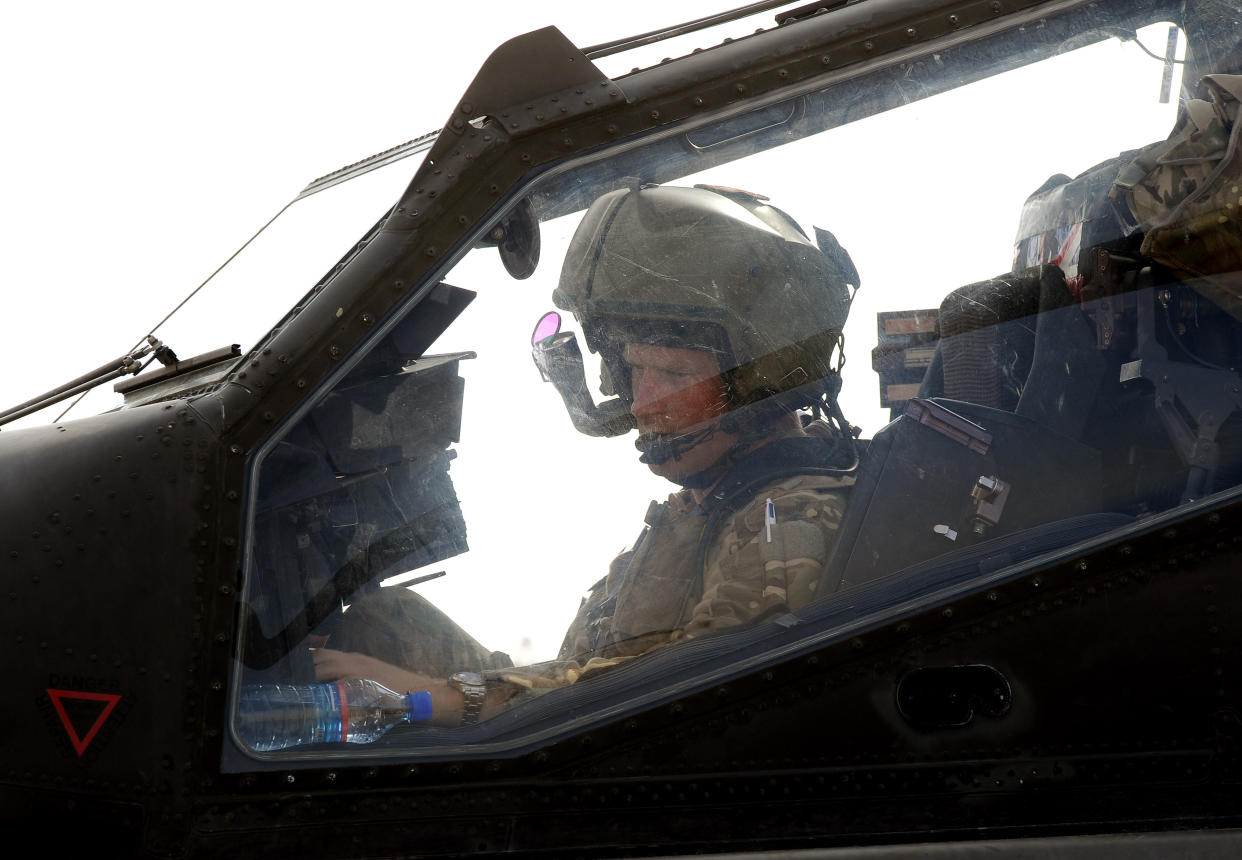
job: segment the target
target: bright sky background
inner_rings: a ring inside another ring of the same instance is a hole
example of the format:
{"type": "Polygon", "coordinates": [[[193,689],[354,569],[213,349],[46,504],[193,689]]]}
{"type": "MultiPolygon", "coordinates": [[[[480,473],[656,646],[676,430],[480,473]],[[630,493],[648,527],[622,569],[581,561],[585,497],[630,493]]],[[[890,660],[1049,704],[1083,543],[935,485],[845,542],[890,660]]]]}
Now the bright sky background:
{"type": "MultiPolygon", "coordinates": [[[[718,11],[723,2],[627,2],[625,18],[580,0],[481,1],[465,5],[390,0],[218,2],[206,6],[141,0],[53,0],[0,5],[0,115],[5,129],[0,148],[6,175],[0,203],[0,244],[5,312],[0,324],[9,361],[0,377],[0,410],[8,408],[121,355],[312,179],[441,126],[487,55],[505,39],[554,23],[577,45],[587,46],[718,11]]],[[[240,340],[244,348],[316,281],[323,269],[289,286],[262,319],[243,319],[245,307],[231,307],[237,322],[184,320],[168,342],[183,358],[240,340]]],[[[80,418],[120,403],[109,384],[69,414],[80,418]]],[[[362,230],[338,237],[328,256],[334,261],[362,230]]],[[[10,426],[52,421],[63,404],[10,426]]],[[[627,71],[633,59],[600,62],[611,75],[627,71]]],[[[385,192],[382,204],[363,219],[367,228],[396,196],[385,192]]]]}

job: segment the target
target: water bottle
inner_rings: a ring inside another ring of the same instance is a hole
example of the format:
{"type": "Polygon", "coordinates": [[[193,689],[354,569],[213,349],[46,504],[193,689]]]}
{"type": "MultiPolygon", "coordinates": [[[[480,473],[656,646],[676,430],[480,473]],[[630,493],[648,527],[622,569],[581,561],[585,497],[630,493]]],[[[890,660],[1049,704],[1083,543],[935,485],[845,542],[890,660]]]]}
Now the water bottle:
{"type": "Polygon", "coordinates": [[[428,721],[431,717],[431,696],[426,690],[400,695],[372,680],[356,679],[340,682],[304,685],[262,684],[242,686],[236,725],[239,739],[254,751],[272,751],[300,745],[343,742],[364,744],[374,742],[399,723],[428,721]]]}

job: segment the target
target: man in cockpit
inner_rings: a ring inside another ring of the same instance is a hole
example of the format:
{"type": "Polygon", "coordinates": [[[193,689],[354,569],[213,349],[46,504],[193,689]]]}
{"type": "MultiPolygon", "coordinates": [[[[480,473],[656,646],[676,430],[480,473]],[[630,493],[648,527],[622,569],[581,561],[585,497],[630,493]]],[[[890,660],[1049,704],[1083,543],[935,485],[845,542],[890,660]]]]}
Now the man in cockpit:
{"type": "Polygon", "coordinates": [[[813,243],[790,217],[756,195],[722,187],[663,187],[615,191],[600,198],[588,209],[570,245],[553,301],[578,319],[589,347],[602,356],[604,394],[618,396],[628,419],[610,433],[636,426],[642,463],[682,488],[648,510],[645,528],[633,548],[617,557],[580,606],[556,661],[513,668],[505,655],[488,651],[424,599],[403,588],[379,601],[363,600],[351,607],[331,645],[314,652],[318,680],[368,677],[399,691],[428,690],[433,700],[433,721],[445,725],[471,724],[529,693],[556,688],[668,644],[725,631],[800,608],[816,596],[846,502],[856,459],[852,432],[836,404],[842,332],[857,274],[845,251],[823,230],[813,243]]]}

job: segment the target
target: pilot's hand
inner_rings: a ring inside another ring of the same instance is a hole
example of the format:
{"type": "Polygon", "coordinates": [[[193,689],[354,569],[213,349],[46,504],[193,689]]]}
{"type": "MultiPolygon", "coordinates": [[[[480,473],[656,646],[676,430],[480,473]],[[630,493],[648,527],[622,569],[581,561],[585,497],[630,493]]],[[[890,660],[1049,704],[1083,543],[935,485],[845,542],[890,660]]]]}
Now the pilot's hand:
{"type": "Polygon", "coordinates": [[[319,648],[312,651],[316,680],[323,682],[356,679],[371,679],[392,690],[402,693],[427,688],[425,677],[361,653],[319,648]]]}

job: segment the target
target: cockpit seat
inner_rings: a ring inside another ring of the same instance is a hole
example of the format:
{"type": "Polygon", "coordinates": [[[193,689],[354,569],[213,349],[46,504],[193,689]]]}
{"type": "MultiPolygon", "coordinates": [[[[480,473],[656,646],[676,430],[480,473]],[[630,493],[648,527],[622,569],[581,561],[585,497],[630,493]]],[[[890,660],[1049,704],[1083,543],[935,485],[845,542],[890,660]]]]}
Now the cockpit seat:
{"type": "Polygon", "coordinates": [[[845,601],[825,601],[799,614],[809,619],[818,613],[848,613],[848,619],[856,619],[898,604],[921,598],[998,572],[1004,569],[1132,524],[1135,517],[1115,512],[1102,512],[1075,516],[1039,525],[955,549],[864,582],[845,601]]]}
{"type": "Polygon", "coordinates": [[[1025,416],[976,404],[944,399],[922,400],[912,399],[905,414],[878,432],[866,453],[822,581],[821,595],[864,583],[961,548],[1032,527],[1102,510],[1100,453],[1025,416]]]}
{"type": "Polygon", "coordinates": [[[921,398],[943,397],[1010,411],[1015,409],[1028,373],[1033,352],[1039,296],[1038,285],[1031,277],[1001,276],[961,287],[948,294],[939,307],[940,337],[936,351],[919,392],[921,398]]]}
{"type": "Polygon", "coordinates": [[[949,294],[940,306],[940,340],[919,392],[921,399],[941,397],[1017,413],[1071,439],[1081,439],[1105,374],[1105,361],[1096,348],[1095,332],[1070,293],[1062,270],[1052,263],[1022,275],[1006,275],[962,287],[949,294]]]}

